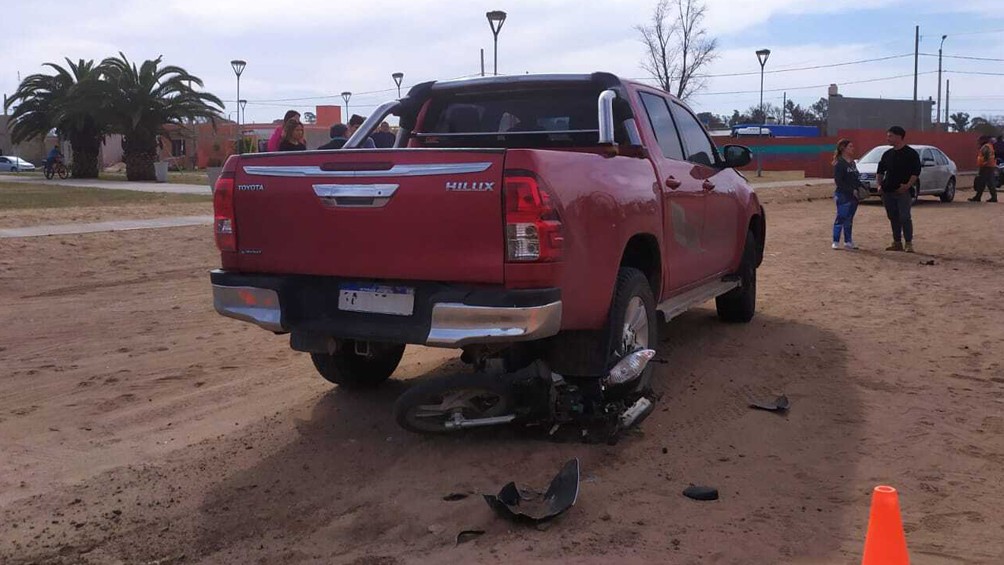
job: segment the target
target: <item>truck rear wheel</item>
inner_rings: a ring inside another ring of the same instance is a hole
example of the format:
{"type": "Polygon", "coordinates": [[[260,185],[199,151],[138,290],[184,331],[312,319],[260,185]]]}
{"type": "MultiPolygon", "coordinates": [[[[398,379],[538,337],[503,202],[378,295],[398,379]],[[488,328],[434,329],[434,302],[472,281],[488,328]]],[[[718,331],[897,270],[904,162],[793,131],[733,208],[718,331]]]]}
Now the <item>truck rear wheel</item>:
{"type": "Polygon", "coordinates": [[[384,382],[394,373],[402,358],[405,348],[405,344],[391,344],[369,343],[369,355],[357,354],[354,341],[345,341],[338,352],[333,354],[319,353],[311,353],[313,364],[320,375],[326,380],[341,387],[352,390],[373,388],[384,382]]]}
{"type": "MultiPolygon", "coordinates": [[[[611,339],[608,357],[608,368],[627,355],[641,349],[655,349],[658,345],[658,325],[656,303],[649,281],[643,273],[637,269],[624,267],[619,270],[615,291],[608,320],[611,339]]],[[[651,365],[643,376],[646,383],[651,365]]]]}
{"type": "Polygon", "coordinates": [[[719,317],[722,321],[736,323],[748,323],[753,319],[756,309],[756,279],[757,253],[757,240],[751,229],[747,234],[742,259],[737,274],[740,278],[741,286],[723,295],[716,298],[716,308],[719,317]]]}

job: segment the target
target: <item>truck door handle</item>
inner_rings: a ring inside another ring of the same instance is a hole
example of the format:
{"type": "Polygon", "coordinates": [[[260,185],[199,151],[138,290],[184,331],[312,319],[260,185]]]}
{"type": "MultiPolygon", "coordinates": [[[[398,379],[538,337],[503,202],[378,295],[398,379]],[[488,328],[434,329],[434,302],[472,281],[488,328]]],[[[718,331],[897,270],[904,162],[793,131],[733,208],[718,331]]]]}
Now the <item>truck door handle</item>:
{"type": "Polygon", "coordinates": [[[713,191],[715,188],[715,184],[713,183],[709,180],[705,180],[702,185],[703,190],[708,191],[713,191]]]}
{"type": "Polygon", "coordinates": [[[675,190],[682,186],[682,182],[676,179],[672,176],[670,176],[666,179],[665,183],[668,188],[675,190]]]}

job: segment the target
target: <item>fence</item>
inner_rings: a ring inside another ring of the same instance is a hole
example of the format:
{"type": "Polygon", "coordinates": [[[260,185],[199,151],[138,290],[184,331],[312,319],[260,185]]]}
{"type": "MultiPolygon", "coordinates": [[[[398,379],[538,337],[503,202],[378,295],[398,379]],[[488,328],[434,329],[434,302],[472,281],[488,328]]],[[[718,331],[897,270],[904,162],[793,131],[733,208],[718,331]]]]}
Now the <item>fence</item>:
{"type": "MultiPolygon", "coordinates": [[[[834,149],[839,139],[846,138],[854,141],[859,156],[877,146],[886,144],[886,132],[881,130],[840,130],[837,136],[809,138],[748,138],[737,140],[726,137],[715,137],[718,146],[734,143],[746,145],[759,154],[763,169],[770,171],[803,171],[806,177],[817,177],[826,178],[832,176],[832,158],[834,149]]],[[[960,171],[975,170],[979,133],[908,132],[907,142],[911,144],[936,146],[955,162],[960,171]]],[[[755,157],[753,162],[742,170],[754,172],[757,168],[757,162],[755,157]]]]}

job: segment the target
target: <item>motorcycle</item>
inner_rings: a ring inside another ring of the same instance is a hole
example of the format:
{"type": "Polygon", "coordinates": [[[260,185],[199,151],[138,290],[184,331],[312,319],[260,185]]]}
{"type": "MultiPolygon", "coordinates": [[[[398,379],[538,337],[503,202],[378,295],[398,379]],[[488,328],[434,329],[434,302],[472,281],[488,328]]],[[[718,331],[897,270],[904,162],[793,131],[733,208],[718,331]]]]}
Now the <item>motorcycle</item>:
{"type": "Polygon", "coordinates": [[[415,385],[399,397],[394,408],[395,418],[399,425],[412,432],[427,434],[453,433],[472,428],[503,425],[521,425],[548,429],[548,435],[553,436],[563,427],[571,429],[584,441],[615,441],[620,433],[639,424],[652,412],[656,398],[648,384],[650,370],[646,370],[656,351],[649,349],[640,349],[625,356],[602,378],[565,377],[554,372],[542,361],[538,360],[519,370],[500,374],[484,371],[433,378],[415,385]]]}

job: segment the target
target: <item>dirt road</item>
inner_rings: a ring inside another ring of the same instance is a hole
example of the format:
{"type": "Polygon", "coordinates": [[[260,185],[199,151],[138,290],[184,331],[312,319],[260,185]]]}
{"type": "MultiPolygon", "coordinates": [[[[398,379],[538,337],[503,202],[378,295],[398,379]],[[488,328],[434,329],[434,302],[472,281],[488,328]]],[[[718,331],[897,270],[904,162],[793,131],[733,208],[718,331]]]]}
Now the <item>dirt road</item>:
{"type": "Polygon", "coordinates": [[[829,250],[830,201],[791,201],[804,190],[762,191],[769,206],[767,256],[760,274],[759,315],[751,325],[723,326],[706,306],[665,326],[656,383],[663,399],[639,431],[615,446],[553,444],[503,429],[449,438],[421,438],[396,428],[389,409],[412,377],[458,369],[453,353],[410,348],[398,378],[375,394],[350,394],[332,388],[315,375],[306,356],[289,351],[285,339],[212,313],[207,273],[217,260],[205,227],[6,240],[0,250],[0,563],[336,563],[375,564],[496,562],[659,563],[852,563],[860,560],[871,487],[888,482],[899,489],[911,554],[916,563],[1004,563],[1004,388],[1004,206],[926,202],[916,208],[917,255],[886,253],[887,227],[880,206],[864,205],[857,219],[858,253],[829,250]],[[509,480],[540,486],[570,457],[581,458],[584,477],[578,505],[545,530],[509,525],[493,515],[478,493],[493,492],[509,480]],[[794,404],[786,418],[747,409],[748,401],[784,392],[794,404]],[[718,486],[722,500],[698,503],[679,495],[690,482],[718,486]],[[466,528],[486,530],[480,538],[456,547],[455,535],[466,528]],[[459,502],[442,500],[449,493],[471,493],[459,502]]]}

